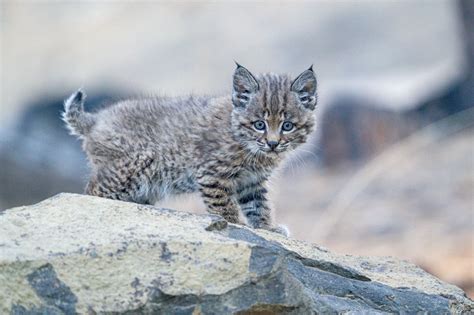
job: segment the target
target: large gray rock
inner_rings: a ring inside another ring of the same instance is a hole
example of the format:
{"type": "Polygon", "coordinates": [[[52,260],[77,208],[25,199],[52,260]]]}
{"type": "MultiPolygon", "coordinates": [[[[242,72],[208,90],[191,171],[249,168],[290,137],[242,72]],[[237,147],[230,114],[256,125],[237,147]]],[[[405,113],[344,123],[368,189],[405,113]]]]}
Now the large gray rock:
{"type": "Polygon", "coordinates": [[[334,254],[317,246],[286,238],[269,232],[228,224],[217,216],[192,214],[81,195],[62,194],[35,205],[7,210],[0,214],[0,314],[17,314],[132,313],[183,314],[303,314],[348,312],[457,313],[474,311],[474,302],[466,297],[461,289],[443,282],[410,263],[389,258],[369,258],[334,254]]]}

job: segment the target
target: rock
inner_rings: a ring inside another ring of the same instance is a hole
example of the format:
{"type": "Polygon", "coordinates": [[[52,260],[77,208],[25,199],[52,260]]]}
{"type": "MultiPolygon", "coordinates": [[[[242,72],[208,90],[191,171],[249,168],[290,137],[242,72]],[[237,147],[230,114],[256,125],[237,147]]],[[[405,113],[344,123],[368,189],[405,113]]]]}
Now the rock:
{"type": "MultiPolygon", "coordinates": [[[[466,58],[465,65],[460,77],[416,102],[412,103],[408,109],[401,111],[391,110],[381,102],[377,102],[374,97],[368,97],[362,93],[341,93],[333,100],[327,104],[327,110],[322,113],[321,124],[321,133],[319,142],[314,146],[320,148],[321,162],[325,167],[333,167],[355,162],[364,162],[391,145],[402,140],[422,128],[460,112],[468,114],[468,110],[474,107],[474,44],[474,1],[468,0],[459,0],[460,26],[464,28],[459,35],[463,40],[466,58]]],[[[452,125],[460,123],[453,120],[452,125]]]]}
{"type": "MultiPolygon", "coordinates": [[[[467,115],[474,106],[474,70],[458,81],[453,83],[447,88],[421,102],[415,104],[408,110],[402,112],[388,109],[376,104],[373,99],[354,94],[342,94],[329,103],[327,109],[322,112],[320,132],[319,138],[314,146],[318,148],[321,161],[323,166],[331,168],[353,163],[365,162],[387,148],[430,125],[458,113],[463,112],[467,115]]],[[[453,120],[450,124],[455,126],[460,123],[453,120]]],[[[472,128],[472,124],[467,124],[465,128],[472,128]]]]}
{"type": "Polygon", "coordinates": [[[438,280],[413,264],[388,258],[369,258],[335,254],[317,246],[286,238],[277,234],[226,223],[220,217],[211,215],[198,215],[136,204],[72,194],[61,194],[35,205],[11,209],[0,213],[0,314],[16,314],[135,313],[184,314],[302,314],[351,312],[432,313],[457,313],[474,311],[474,302],[466,297],[461,289],[438,280]]]}
{"type": "Polygon", "coordinates": [[[413,132],[418,126],[407,119],[400,113],[376,104],[373,99],[353,94],[342,94],[334,99],[322,113],[319,138],[315,147],[319,148],[322,165],[328,168],[342,166],[347,164],[364,162],[413,132]]]}

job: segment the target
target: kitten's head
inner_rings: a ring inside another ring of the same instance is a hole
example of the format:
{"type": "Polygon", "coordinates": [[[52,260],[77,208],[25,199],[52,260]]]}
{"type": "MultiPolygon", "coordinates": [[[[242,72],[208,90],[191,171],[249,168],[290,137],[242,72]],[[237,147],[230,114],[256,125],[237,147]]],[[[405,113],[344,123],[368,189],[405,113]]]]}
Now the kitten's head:
{"type": "Polygon", "coordinates": [[[255,153],[277,156],[293,150],[300,145],[306,142],[308,136],[314,128],[315,122],[314,110],[317,102],[317,82],[312,67],[302,73],[293,80],[287,75],[265,74],[255,77],[245,68],[237,64],[233,79],[233,90],[232,99],[233,105],[232,122],[233,134],[246,148],[255,153]]]}

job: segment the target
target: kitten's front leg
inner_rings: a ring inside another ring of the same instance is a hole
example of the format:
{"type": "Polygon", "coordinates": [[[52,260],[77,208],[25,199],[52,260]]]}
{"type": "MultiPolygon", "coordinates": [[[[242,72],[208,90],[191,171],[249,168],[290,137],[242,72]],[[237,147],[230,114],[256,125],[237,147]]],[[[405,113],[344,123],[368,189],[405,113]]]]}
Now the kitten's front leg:
{"type": "Polygon", "coordinates": [[[268,191],[264,186],[264,180],[240,185],[236,192],[238,202],[244,215],[247,219],[249,225],[253,228],[261,228],[282,234],[289,237],[289,232],[287,228],[283,226],[273,226],[271,218],[271,210],[268,204],[267,195],[268,191]]]}
{"type": "Polygon", "coordinates": [[[264,181],[258,181],[256,182],[246,183],[239,186],[236,191],[236,196],[239,204],[244,215],[247,219],[249,225],[254,228],[258,228],[271,229],[271,211],[267,199],[267,190],[264,186],[264,181]]]}
{"type": "Polygon", "coordinates": [[[241,223],[239,219],[239,207],[234,198],[231,182],[222,178],[209,176],[205,176],[198,179],[199,189],[204,202],[206,205],[209,213],[221,215],[226,220],[231,223],[241,223]]]}

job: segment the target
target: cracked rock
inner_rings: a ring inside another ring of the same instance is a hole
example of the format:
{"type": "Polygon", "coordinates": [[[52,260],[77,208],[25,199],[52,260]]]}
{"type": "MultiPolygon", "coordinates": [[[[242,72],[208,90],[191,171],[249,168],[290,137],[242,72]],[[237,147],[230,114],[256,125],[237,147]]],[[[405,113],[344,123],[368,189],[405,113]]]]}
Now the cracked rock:
{"type": "Polygon", "coordinates": [[[35,205],[6,210],[0,217],[0,237],[2,244],[0,255],[0,314],[74,314],[78,313],[181,314],[332,314],[348,312],[363,313],[424,313],[437,314],[474,312],[474,302],[465,296],[461,289],[443,282],[412,264],[390,258],[360,257],[334,254],[317,246],[284,237],[278,234],[227,223],[214,215],[198,215],[88,196],[69,194],[61,194],[35,205]]]}

